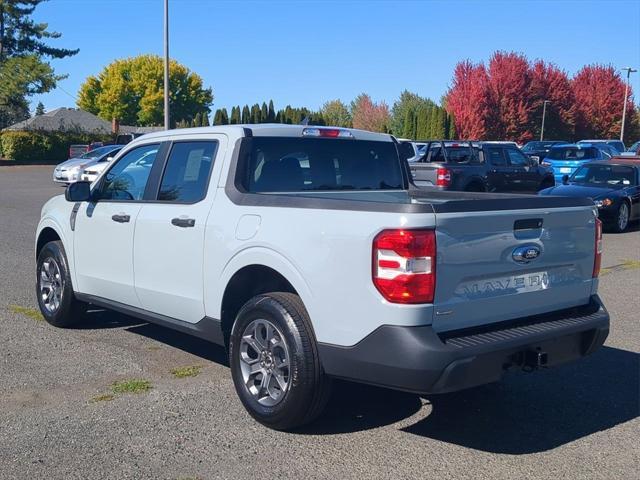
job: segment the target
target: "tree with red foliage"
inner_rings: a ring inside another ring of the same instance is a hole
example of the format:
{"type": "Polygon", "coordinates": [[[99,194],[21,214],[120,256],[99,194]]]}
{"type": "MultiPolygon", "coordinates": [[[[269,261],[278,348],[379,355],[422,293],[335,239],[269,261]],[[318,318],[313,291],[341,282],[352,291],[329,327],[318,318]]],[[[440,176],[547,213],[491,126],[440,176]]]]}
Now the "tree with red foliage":
{"type": "MultiPolygon", "coordinates": [[[[572,84],[576,105],[576,135],[581,138],[619,138],[624,100],[625,84],[623,80],[613,67],[595,64],[583,67],[573,79],[572,84]]],[[[630,89],[627,107],[627,116],[628,122],[626,127],[631,125],[635,112],[630,89]]]]}
{"type": "Polygon", "coordinates": [[[455,120],[455,128],[458,138],[469,139],[485,139],[487,132],[487,123],[489,103],[488,75],[483,64],[474,65],[469,60],[458,63],[455,68],[453,83],[446,97],[446,109],[455,120]]]}
{"type": "Polygon", "coordinates": [[[388,132],[390,128],[390,124],[391,118],[389,109],[386,103],[382,102],[378,104],[374,103],[369,95],[363,93],[357,96],[351,104],[352,123],[354,128],[378,132],[388,132]]]}
{"type": "Polygon", "coordinates": [[[489,100],[488,139],[499,140],[506,139],[521,142],[531,139],[533,135],[533,117],[535,109],[535,104],[532,93],[532,78],[531,67],[528,60],[522,55],[516,53],[496,52],[490,60],[488,70],[489,100]]]}
{"type": "Polygon", "coordinates": [[[546,111],[544,133],[545,139],[570,140],[574,136],[576,108],[571,82],[566,73],[553,64],[547,64],[539,59],[533,66],[531,74],[532,78],[531,86],[534,124],[532,128],[535,133],[535,137],[539,139],[544,100],[549,100],[546,111]]]}

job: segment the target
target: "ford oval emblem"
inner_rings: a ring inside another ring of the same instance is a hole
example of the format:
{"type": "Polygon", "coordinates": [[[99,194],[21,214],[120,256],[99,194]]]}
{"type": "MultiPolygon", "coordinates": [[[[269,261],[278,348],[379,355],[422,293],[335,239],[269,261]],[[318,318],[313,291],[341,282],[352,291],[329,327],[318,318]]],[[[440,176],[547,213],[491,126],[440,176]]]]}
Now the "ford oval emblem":
{"type": "Polygon", "coordinates": [[[512,255],[513,260],[519,263],[528,263],[534,260],[540,256],[541,250],[538,246],[534,245],[528,245],[519,247],[513,250],[512,255]]]}

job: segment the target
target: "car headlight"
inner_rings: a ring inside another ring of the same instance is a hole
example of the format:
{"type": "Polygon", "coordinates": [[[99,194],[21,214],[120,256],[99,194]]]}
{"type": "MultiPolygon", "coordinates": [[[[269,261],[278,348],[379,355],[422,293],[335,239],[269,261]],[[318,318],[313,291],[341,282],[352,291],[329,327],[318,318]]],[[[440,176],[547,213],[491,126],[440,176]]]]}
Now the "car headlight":
{"type": "Polygon", "coordinates": [[[594,201],[595,205],[599,208],[607,207],[613,204],[614,203],[613,200],[609,199],[610,198],[606,198],[601,200],[596,200],[594,201]]]}

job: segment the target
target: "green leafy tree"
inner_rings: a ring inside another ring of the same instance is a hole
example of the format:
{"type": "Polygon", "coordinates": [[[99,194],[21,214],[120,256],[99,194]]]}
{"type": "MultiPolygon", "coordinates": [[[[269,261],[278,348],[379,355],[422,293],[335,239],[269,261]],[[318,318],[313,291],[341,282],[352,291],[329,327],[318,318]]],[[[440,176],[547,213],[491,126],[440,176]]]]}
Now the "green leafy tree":
{"type": "MultiPolygon", "coordinates": [[[[115,61],[104,68],[97,77],[89,76],[78,92],[78,106],[97,115],[106,120],[117,119],[124,124],[151,125],[162,125],[164,112],[163,99],[163,59],[155,55],[141,55],[139,56],[115,61]]],[[[198,112],[210,112],[213,96],[211,88],[204,88],[201,77],[176,61],[171,61],[169,82],[170,86],[170,103],[172,122],[177,122],[194,118],[198,112]]]]}
{"type": "Polygon", "coordinates": [[[348,107],[340,100],[337,99],[326,102],[321,108],[320,113],[324,122],[328,125],[342,127],[352,127],[352,119],[348,107]]]}
{"type": "Polygon", "coordinates": [[[35,115],[38,116],[42,115],[47,112],[45,112],[45,108],[42,102],[38,102],[37,107],[36,105],[35,115]]]}
{"type": "Polygon", "coordinates": [[[416,114],[419,107],[425,107],[429,108],[436,105],[432,100],[420,96],[405,89],[400,95],[399,99],[394,103],[391,109],[391,116],[390,127],[393,134],[399,136],[412,139],[416,139],[415,125],[417,122],[416,114]]]}

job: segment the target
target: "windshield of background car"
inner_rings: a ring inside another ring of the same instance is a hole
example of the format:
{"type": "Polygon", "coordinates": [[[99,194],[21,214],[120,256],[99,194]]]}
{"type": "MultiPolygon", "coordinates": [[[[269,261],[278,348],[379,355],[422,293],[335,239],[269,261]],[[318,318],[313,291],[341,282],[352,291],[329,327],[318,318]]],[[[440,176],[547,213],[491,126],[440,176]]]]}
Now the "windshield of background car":
{"type": "Polygon", "coordinates": [[[598,164],[596,165],[584,165],[577,170],[570,179],[570,182],[579,184],[616,185],[631,186],[636,185],[636,175],[633,167],[617,165],[604,165],[598,164]]]}
{"type": "Polygon", "coordinates": [[[104,146],[85,153],[78,158],[87,159],[95,159],[100,157],[114,150],[114,146],[104,146]]]}
{"type": "Polygon", "coordinates": [[[346,190],[397,190],[405,188],[400,160],[394,143],[381,141],[362,141],[351,139],[296,138],[290,137],[254,137],[249,140],[250,150],[240,168],[243,186],[247,191],[256,193],[346,190]]]}
{"type": "Polygon", "coordinates": [[[523,146],[522,150],[526,152],[531,151],[541,150],[545,150],[551,148],[556,143],[550,142],[531,141],[533,142],[529,142],[523,146]]]}
{"type": "Polygon", "coordinates": [[[545,159],[554,160],[579,161],[583,160],[599,158],[597,149],[594,147],[583,148],[571,147],[556,147],[551,149],[545,159]]]}

